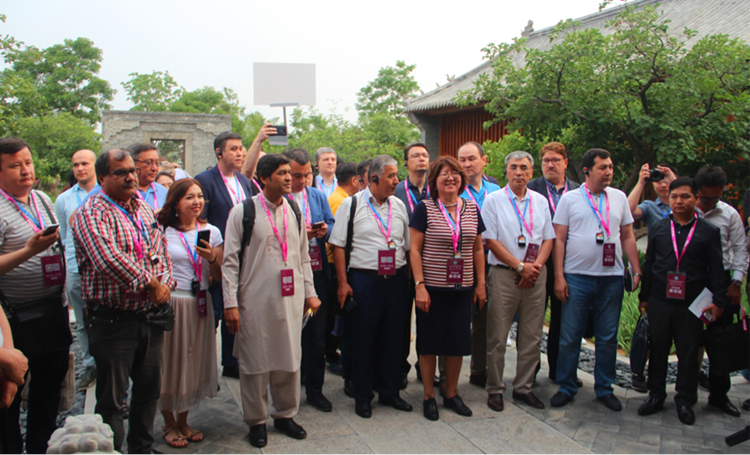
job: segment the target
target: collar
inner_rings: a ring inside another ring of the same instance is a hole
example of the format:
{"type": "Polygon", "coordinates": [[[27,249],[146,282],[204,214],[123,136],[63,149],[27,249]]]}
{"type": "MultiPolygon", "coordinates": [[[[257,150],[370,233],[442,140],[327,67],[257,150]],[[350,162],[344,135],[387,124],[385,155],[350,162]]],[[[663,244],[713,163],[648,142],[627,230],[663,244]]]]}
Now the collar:
{"type": "Polygon", "coordinates": [[[385,204],[389,200],[390,196],[386,198],[383,204],[378,203],[376,198],[374,196],[369,189],[369,185],[364,191],[365,193],[365,197],[367,197],[370,202],[375,206],[380,207],[385,204]]]}
{"type": "MultiPolygon", "coordinates": [[[[129,213],[133,213],[141,209],[140,205],[142,202],[139,198],[135,196],[131,197],[131,199],[134,203],[134,208],[129,204],[111,196],[107,195],[109,198],[129,213]]],[[[103,197],[100,198],[106,203],[106,205],[110,206],[107,200],[103,197]]],[[[102,195],[107,194],[103,192],[103,191],[98,194],[102,195]]]]}
{"type": "Polygon", "coordinates": [[[480,179],[480,185],[478,189],[475,189],[473,185],[469,183],[467,183],[466,188],[472,191],[476,194],[480,194],[479,193],[485,185],[484,184],[484,178],[480,179]]]}
{"type": "Polygon", "coordinates": [[[510,186],[506,186],[508,193],[516,200],[522,202],[529,198],[530,196],[528,187],[526,187],[526,191],[524,196],[523,198],[519,198],[513,190],[508,187],[510,186]]]}
{"type": "MultiPolygon", "coordinates": [[[[673,213],[669,215],[669,218],[681,229],[689,226],[693,223],[697,221],[698,217],[693,216],[690,221],[683,225],[682,225],[674,218],[674,214],[673,213]]],[[[696,214],[698,209],[696,207],[696,214]]]]}
{"type": "MultiPolygon", "coordinates": [[[[543,176],[543,179],[549,190],[550,188],[556,192],[554,193],[558,193],[560,190],[557,189],[556,185],[555,185],[550,182],[543,176]]],[[[566,176],[563,183],[563,190],[565,187],[567,183],[568,185],[568,181],[566,176]]]]}
{"type": "Polygon", "coordinates": [[[418,187],[412,184],[407,175],[406,181],[409,189],[411,189],[415,190],[417,194],[421,194],[426,192],[427,190],[427,183],[425,180],[425,185],[423,189],[420,191],[418,187]]]}
{"type": "Polygon", "coordinates": [[[719,200],[716,205],[715,208],[707,212],[702,211],[701,209],[696,206],[695,210],[699,215],[704,217],[707,216],[717,213],[718,214],[723,212],[723,208],[722,205],[723,201],[719,200]]]}
{"type": "Polygon", "coordinates": [[[349,195],[341,186],[337,186],[337,187],[334,191],[334,193],[337,193],[345,197],[345,198],[350,196],[349,195]]]}

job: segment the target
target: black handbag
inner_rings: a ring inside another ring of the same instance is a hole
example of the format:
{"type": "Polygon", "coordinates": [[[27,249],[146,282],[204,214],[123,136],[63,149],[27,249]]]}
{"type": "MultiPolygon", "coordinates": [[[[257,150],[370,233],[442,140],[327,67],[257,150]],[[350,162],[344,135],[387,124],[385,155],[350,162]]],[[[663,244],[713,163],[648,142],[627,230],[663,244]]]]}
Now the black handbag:
{"type": "Polygon", "coordinates": [[[649,342],[649,324],[646,315],[642,311],[632,336],[631,342],[630,359],[630,367],[632,375],[643,376],[644,374],[645,366],[648,358],[649,342]]]}
{"type": "Polygon", "coordinates": [[[22,352],[28,359],[69,347],[73,343],[69,325],[69,313],[63,305],[61,296],[52,296],[10,306],[0,291],[0,301],[8,319],[13,337],[14,347],[22,352]]]}
{"type": "Polygon", "coordinates": [[[152,305],[137,312],[140,320],[153,327],[166,331],[170,331],[174,327],[175,317],[174,311],[170,304],[165,303],[160,305],[152,305]]]}
{"type": "Polygon", "coordinates": [[[723,375],[736,371],[750,368],[750,332],[748,328],[748,323],[744,308],[741,304],[741,316],[739,322],[722,324],[716,323],[710,324],[705,332],[704,337],[706,352],[709,358],[711,373],[723,375]]]}

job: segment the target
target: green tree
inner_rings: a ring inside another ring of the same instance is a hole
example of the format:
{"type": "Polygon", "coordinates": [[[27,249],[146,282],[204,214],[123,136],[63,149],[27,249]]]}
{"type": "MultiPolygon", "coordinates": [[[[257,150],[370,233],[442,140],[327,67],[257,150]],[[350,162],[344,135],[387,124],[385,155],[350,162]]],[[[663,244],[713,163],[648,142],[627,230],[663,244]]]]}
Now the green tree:
{"type": "Polygon", "coordinates": [[[362,114],[368,114],[378,112],[386,112],[401,116],[403,112],[403,100],[417,95],[420,87],[411,74],[417,65],[406,65],[404,61],[398,60],[395,67],[388,66],[380,69],[377,78],[370,82],[357,93],[358,98],[356,104],[357,110],[362,114]]]}
{"type": "MultiPolygon", "coordinates": [[[[729,171],[734,160],[750,157],[750,93],[746,90],[750,83],[750,47],[742,41],[722,35],[705,36],[690,49],[685,42],[697,33],[687,29],[679,36],[668,33],[670,21],[662,19],[654,6],[640,8],[627,7],[607,25],[614,32],[606,35],[599,29],[580,29],[574,21],[560,22],[550,37],[556,44],[546,51],[525,46],[525,37],[510,44],[490,44],[483,50],[491,63],[492,71],[481,75],[471,90],[459,94],[458,99],[464,105],[486,100],[485,108],[499,119],[513,119],[509,128],[523,133],[530,143],[565,137],[574,158],[579,158],[587,148],[602,147],[610,151],[618,168],[616,184],[628,190],[636,181],[639,169],[643,163],[671,162],[688,176],[704,163],[721,164],[729,171]],[[519,54],[524,57],[525,65],[518,65],[519,54]]],[[[734,182],[750,183],[746,165],[734,182]]]]}
{"type": "Polygon", "coordinates": [[[130,80],[122,83],[129,100],[135,105],[130,110],[139,111],[144,111],[161,112],[166,111],[182,96],[185,91],[182,87],[178,86],[177,82],[170,76],[169,72],[154,71],[150,74],[140,74],[136,72],[129,74],[130,80]]]}

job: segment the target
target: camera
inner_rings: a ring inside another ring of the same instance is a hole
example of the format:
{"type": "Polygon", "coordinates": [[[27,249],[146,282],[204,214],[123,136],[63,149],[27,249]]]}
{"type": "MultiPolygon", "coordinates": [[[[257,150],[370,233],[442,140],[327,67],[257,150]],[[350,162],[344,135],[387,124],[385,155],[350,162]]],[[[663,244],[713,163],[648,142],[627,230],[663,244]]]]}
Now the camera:
{"type": "Polygon", "coordinates": [[[650,182],[658,182],[664,179],[665,178],[665,174],[661,171],[658,169],[653,169],[651,170],[650,171],[650,176],[647,180],[650,182]]]}

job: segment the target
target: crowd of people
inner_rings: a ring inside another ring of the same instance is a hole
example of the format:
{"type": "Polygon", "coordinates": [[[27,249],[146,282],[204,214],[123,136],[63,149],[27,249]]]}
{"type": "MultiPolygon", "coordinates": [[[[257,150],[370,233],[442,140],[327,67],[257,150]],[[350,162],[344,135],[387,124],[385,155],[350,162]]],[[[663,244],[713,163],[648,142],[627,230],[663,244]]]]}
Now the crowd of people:
{"type": "Polygon", "coordinates": [[[605,149],[586,150],[581,161],[585,181],[580,185],[567,178],[568,155],[564,144],[552,141],[535,154],[517,150],[505,156],[506,187],[484,173],[488,158],[479,142],[466,142],[451,156],[432,158],[424,142],[406,146],[402,163],[384,154],[359,163],[340,162],[334,149],[322,146],[312,157],[304,148],[266,155],[260,147],[276,128],[266,123],[247,150],[238,133],[221,132],[213,143],[218,164],[193,178],[161,158],[157,146],[143,142],[97,154],[83,149],[72,156],[74,184],[53,202],[45,193],[32,189],[36,177],[29,145],[17,137],[0,138],[0,297],[4,311],[0,315],[0,453],[21,453],[24,449],[19,420],[21,390],[30,374],[25,451],[44,454],[55,420],[71,342],[67,306],[73,308],[83,367],[78,388],[96,387],[96,411],[113,430],[115,450],[141,454],[152,451],[156,410],[164,416],[163,439],[177,449],[204,439],[201,430],[190,426],[187,414],[205,398],[217,396],[219,374],[239,380],[242,410],[252,446],[265,447],[269,416],[277,430],[297,440],[307,436],[296,420],[304,384],[307,403],[323,413],[333,408],[322,392],[326,369],[343,377],[343,388],[361,419],[372,417],[375,393],[380,404],[408,413],[414,408],[400,396],[413,366],[424,388],[423,415],[428,420],[439,420],[436,390],[443,398],[443,407],[465,417],[473,413],[457,392],[463,357],[471,356],[470,384],[486,389],[488,408],[503,412],[505,358],[512,324],[517,323],[517,357],[511,395],[514,402],[542,410],[546,405],[534,394],[546,308],[550,307],[547,356],[549,377],[560,386],[549,405],[568,406],[582,385],[577,375],[582,339],[589,329],[596,341],[595,394],[606,408],[619,412],[623,407],[613,392],[619,321],[624,292],[639,289],[640,308],[649,315],[651,341],[648,377],[633,376],[633,388],[650,393],[638,413],[645,416],[664,409],[668,355],[673,342],[679,358],[675,402],[680,422],[693,425],[698,383],[711,389],[707,403],[734,417],[741,413],[728,398],[729,374],[712,370],[702,377],[700,336],[706,325],[687,308],[705,288],[714,295],[704,315],[720,325],[739,312],[742,284],[748,272],[748,245],[740,213],[721,199],[727,181],[722,168],[704,166],[693,179],[680,176],[672,165],[644,166],[630,196],[611,186],[616,168],[605,149]],[[633,225],[638,219],[649,229],[645,263],[640,264],[633,225]],[[409,364],[413,315],[416,319],[416,365],[409,364]],[[650,180],[658,200],[642,197],[650,180]],[[532,180],[536,158],[541,161],[542,176],[532,180]],[[405,165],[409,177],[399,182],[399,164],[405,165]],[[216,348],[217,330],[221,330],[220,354],[216,348]]]}

